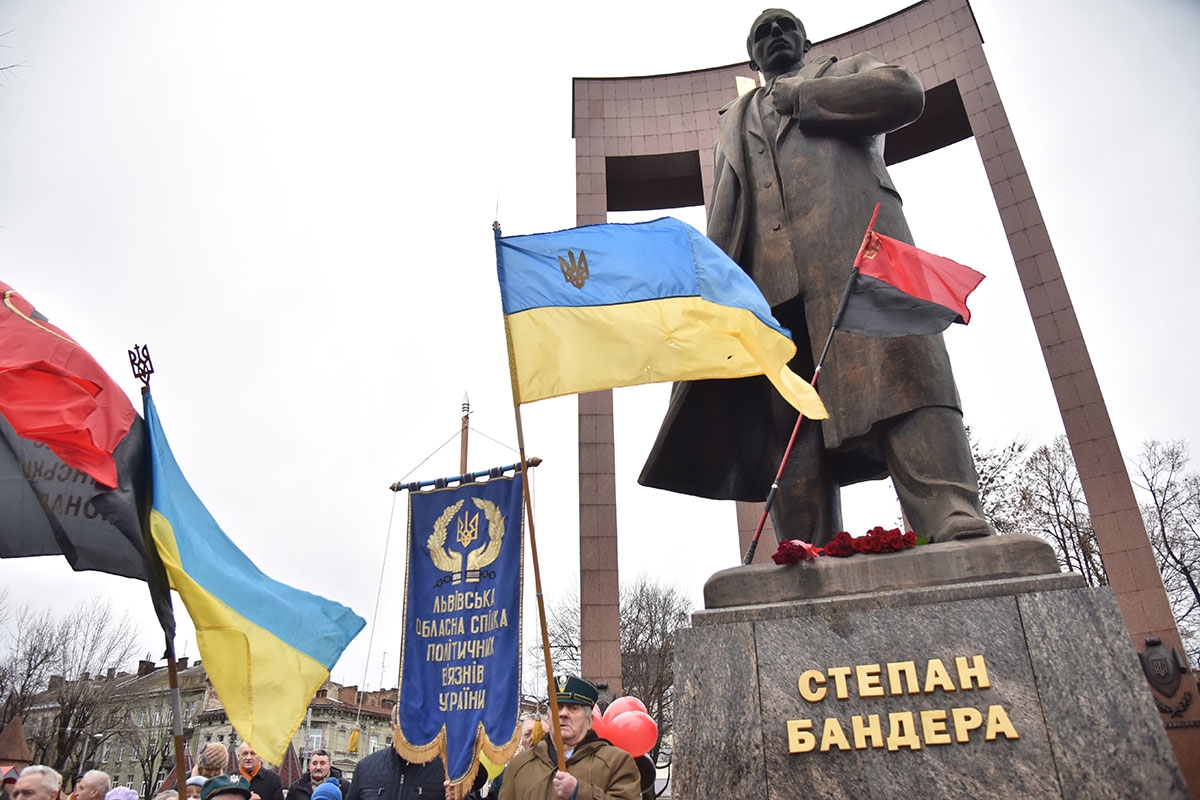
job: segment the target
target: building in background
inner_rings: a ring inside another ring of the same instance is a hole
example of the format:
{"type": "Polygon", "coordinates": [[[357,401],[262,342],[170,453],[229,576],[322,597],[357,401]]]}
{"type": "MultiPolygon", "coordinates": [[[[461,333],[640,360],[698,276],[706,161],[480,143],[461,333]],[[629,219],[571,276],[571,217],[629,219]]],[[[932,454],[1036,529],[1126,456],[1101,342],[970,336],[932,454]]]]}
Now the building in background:
{"type": "MultiPolygon", "coordinates": [[[[96,735],[101,738],[94,747],[94,757],[83,759],[78,772],[91,767],[108,773],[116,785],[132,788],[143,797],[151,797],[174,766],[171,701],[167,667],[155,667],[154,662],[141,661],[136,675],[116,676],[111,691],[108,713],[101,716],[109,721],[106,727],[97,726],[96,735]]],[[[177,661],[184,740],[189,743],[194,736],[197,718],[206,708],[218,706],[219,702],[201,663],[190,665],[186,657],[177,661]]]]}
{"type": "MultiPolygon", "coordinates": [[[[390,716],[396,697],[396,688],[371,692],[359,692],[357,686],[344,686],[328,681],[310,702],[305,719],[291,741],[302,771],[307,770],[308,760],[314,750],[325,747],[331,754],[333,766],[341,770],[346,777],[352,777],[357,761],[369,754],[392,744],[390,716]]],[[[190,744],[194,753],[211,741],[228,744],[235,749],[239,741],[221,705],[205,708],[199,716],[190,744]]]]}
{"type": "MultiPolygon", "coordinates": [[[[51,675],[49,688],[30,699],[24,721],[23,740],[36,763],[61,763],[67,786],[73,785],[73,777],[91,768],[109,773],[114,785],[132,788],[143,798],[151,798],[171,774],[174,764],[170,692],[167,667],[141,660],[136,674],[115,671],[99,676],[82,675],[75,681],[51,675]],[[57,729],[63,719],[77,720],[82,729],[72,750],[60,759],[56,749],[57,729]],[[63,711],[62,697],[91,697],[90,706],[63,711]]],[[[311,701],[305,719],[294,735],[291,744],[298,761],[288,771],[303,775],[313,750],[323,747],[331,752],[334,765],[350,778],[360,758],[392,744],[390,715],[396,699],[396,689],[360,693],[358,687],[326,682],[311,701]]],[[[210,742],[217,742],[229,748],[231,766],[241,738],[234,731],[201,663],[182,658],[177,660],[183,731],[189,769],[194,755],[210,742]]],[[[0,740],[10,728],[21,727],[20,716],[0,730],[0,740]]]]}

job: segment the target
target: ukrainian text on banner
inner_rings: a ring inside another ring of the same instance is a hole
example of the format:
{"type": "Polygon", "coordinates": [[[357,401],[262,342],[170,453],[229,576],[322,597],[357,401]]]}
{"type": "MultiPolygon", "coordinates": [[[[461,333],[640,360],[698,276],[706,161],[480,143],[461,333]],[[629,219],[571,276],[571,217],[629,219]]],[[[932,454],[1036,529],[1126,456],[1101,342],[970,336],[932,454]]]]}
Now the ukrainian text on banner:
{"type": "Polygon", "coordinates": [[[479,751],[496,763],[503,763],[516,751],[519,707],[521,626],[520,619],[523,554],[522,473],[422,492],[410,491],[408,570],[396,737],[399,753],[412,762],[424,762],[441,754],[452,785],[471,784],[477,769],[479,751]]]}

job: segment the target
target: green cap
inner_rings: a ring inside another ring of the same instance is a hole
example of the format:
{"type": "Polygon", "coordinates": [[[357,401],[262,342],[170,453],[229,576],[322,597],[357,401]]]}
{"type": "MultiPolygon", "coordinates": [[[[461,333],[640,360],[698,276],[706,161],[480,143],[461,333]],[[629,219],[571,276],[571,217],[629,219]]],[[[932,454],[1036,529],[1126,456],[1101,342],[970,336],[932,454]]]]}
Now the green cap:
{"type": "Polygon", "coordinates": [[[205,782],[201,790],[201,800],[206,800],[218,794],[235,793],[240,795],[246,800],[250,800],[251,792],[249,781],[239,773],[233,773],[214,777],[205,782]]]}
{"type": "Polygon", "coordinates": [[[558,704],[576,704],[591,707],[596,704],[598,697],[598,690],[596,686],[581,678],[574,676],[557,676],[556,681],[556,699],[558,704]]]}

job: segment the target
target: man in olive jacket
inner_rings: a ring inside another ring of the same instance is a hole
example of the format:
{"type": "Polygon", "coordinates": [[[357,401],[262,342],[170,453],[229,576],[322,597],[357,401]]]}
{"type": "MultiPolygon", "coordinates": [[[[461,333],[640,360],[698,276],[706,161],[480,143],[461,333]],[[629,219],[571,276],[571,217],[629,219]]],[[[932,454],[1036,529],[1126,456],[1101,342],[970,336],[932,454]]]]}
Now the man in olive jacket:
{"type": "MultiPolygon", "coordinates": [[[[762,72],[765,84],[721,109],[708,235],[755,280],[779,321],[791,330],[798,349],[792,368],[809,377],[829,335],[836,310],[876,203],[881,204],[876,232],[911,244],[900,197],[883,165],[884,134],[916,120],[924,106],[922,85],[911,72],[864,53],[840,61],[830,55],[804,64],[809,46],[802,23],[788,11],[770,8],[755,21],[747,41],[752,67],[762,72]]],[[[880,338],[839,331],[834,337],[817,386],[831,417],[823,422],[804,420],[772,511],[777,536],[825,544],[841,528],[839,486],[890,475],[909,523],[916,534],[938,541],[990,534],[978,502],[978,480],[970,453],[948,355],[940,334],[880,338]]],[[[798,415],[761,376],[751,378],[677,383],[665,421],[639,481],[645,485],[716,499],[764,501],[798,415]]]]}
{"type": "Polygon", "coordinates": [[[591,730],[592,710],[598,696],[598,689],[589,682],[575,676],[557,677],[557,699],[562,740],[566,753],[566,771],[558,771],[557,755],[551,735],[544,736],[532,749],[517,754],[508,764],[498,800],[640,800],[640,774],[634,761],[628,753],[600,738],[591,730]]]}

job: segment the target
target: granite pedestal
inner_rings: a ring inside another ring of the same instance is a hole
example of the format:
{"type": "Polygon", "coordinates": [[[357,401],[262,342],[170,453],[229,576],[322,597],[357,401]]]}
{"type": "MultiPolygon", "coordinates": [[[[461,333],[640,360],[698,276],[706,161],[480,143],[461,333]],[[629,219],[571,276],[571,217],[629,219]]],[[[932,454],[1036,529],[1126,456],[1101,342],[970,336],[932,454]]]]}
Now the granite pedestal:
{"type": "Polygon", "coordinates": [[[677,639],[673,785],[676,798],[848,798],[1039,797],[1066,798],[1187,797],[1187,791],[1110,590],[1086,587],[1080,575],[1060,574],[1049,546],[1032,537],[1004,536],[983,541],[928,546],[896,554],[827,558],[785,567],[753,565],[718,573],[706,584],[706,606],[677,639]]]}

